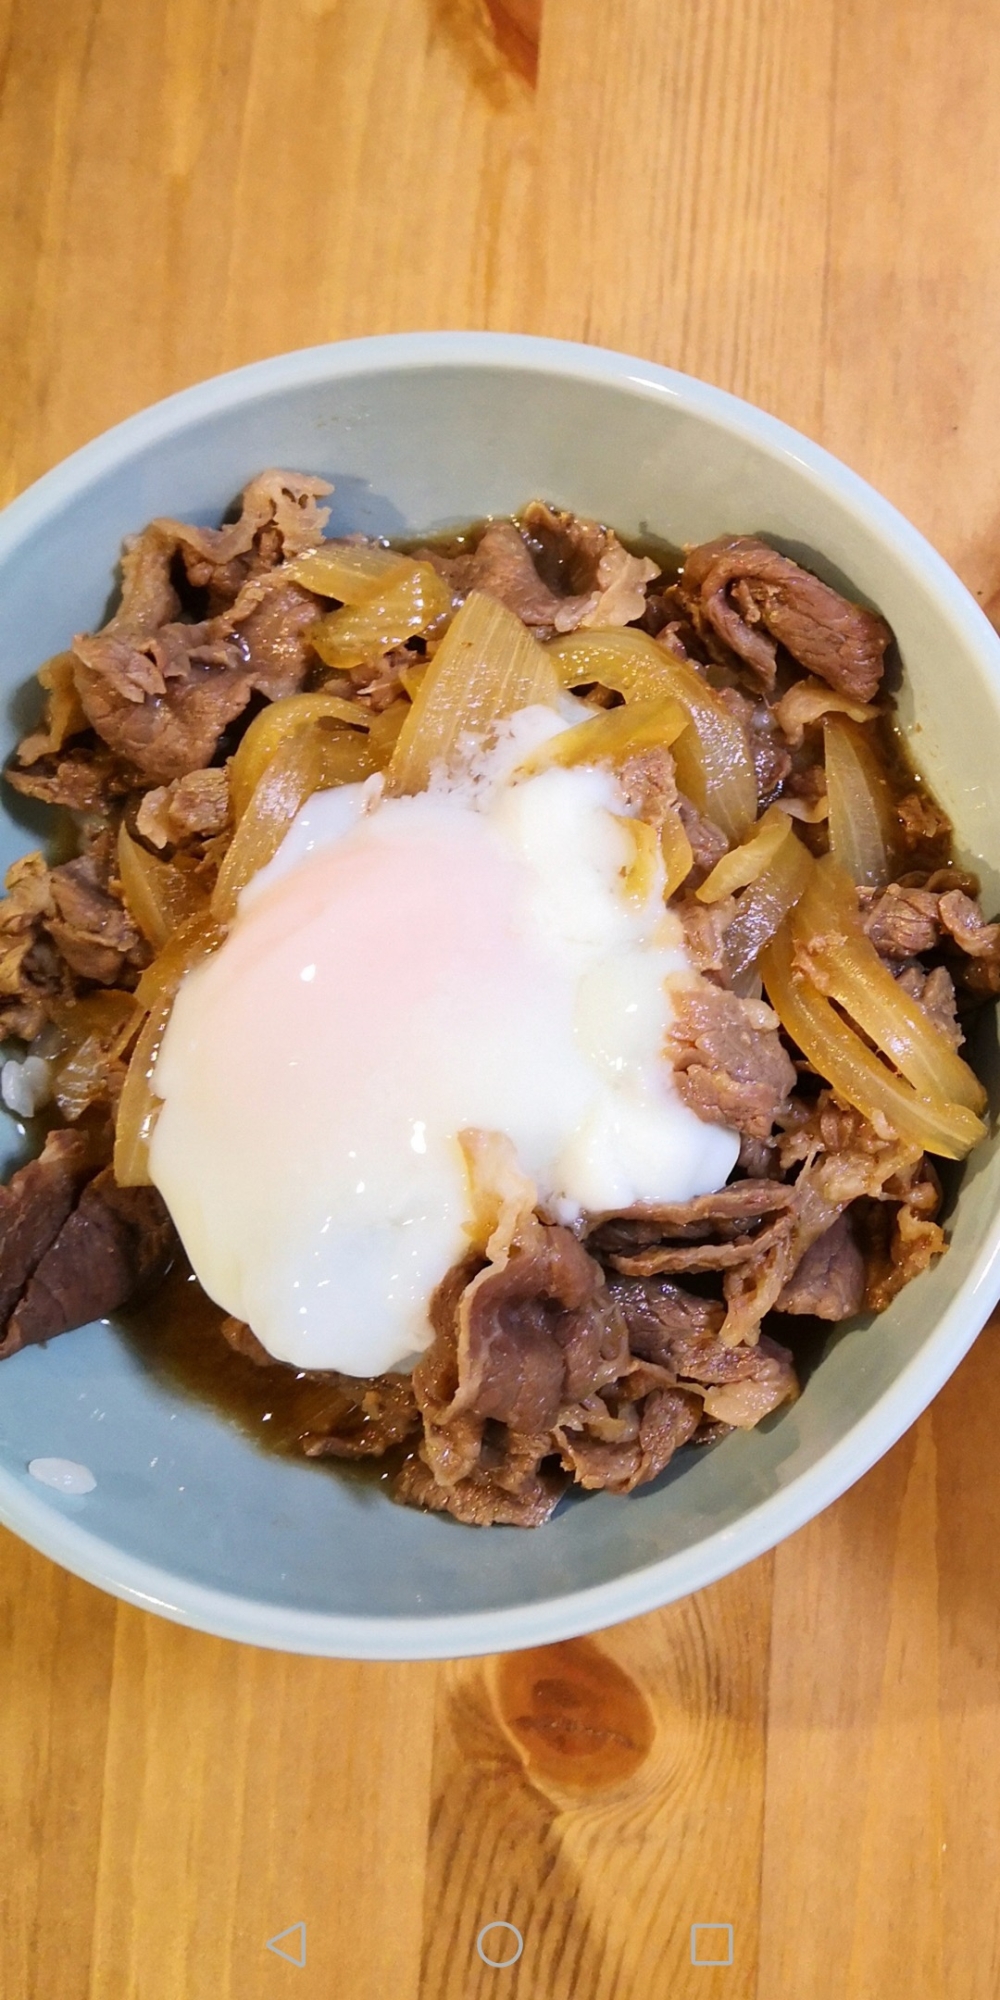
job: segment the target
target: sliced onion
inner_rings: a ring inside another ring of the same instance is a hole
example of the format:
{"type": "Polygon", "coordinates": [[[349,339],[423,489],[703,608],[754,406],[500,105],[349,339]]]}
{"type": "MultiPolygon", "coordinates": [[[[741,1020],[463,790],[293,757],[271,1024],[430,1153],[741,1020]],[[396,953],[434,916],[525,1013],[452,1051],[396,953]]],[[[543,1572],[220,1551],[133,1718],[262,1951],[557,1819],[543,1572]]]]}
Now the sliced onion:
{"type": "Polygon", "coordinates": [[[671,698],[655,697],[599,712],[539,746],[518,766],[518,775],[530,775],[553,766],[566,767],[608,761],[617,762],[642,749],[672,745],[689,726],[689,713],[671,698]]]}
{"type": "Polygon", "coordinates": [[[370,714],[368,741],[378,770],[384,769],[388,765],[402,729],[410,713],[411,700],[399,699],[392,702],[382,712],[370,714]]]}
{"type": "Polygon", "coordinates": [[[68,1003],[50,1002],[53,1016],[49,1031],[55,1040],[49,1051],[53,1062],[53,1094],[59,1111],[72,1123],[105,1091],[107,1067],[122,1055],[142,1019],[142,1009],[132,994],[114,989],[104,989],[68,1003]]]}
{"type": "Polygon", "coordinates": [[[293,695],[269,703],[251,722],[229,765],[229,784],[234,818],[239,821],[267,767],[283,740],[291,731],[321,718],[342,722],[347,726],[368,729],[372,719],[370,711],[360,704],[321,690],[293,695]]]}
{"type": "Polygon", "coordinates": [[[393,580],[406,576],[413,567],[412,559],[374,543],[330,543],[306,552],[286,565],[282,574],[318,595],[329,597],[347,605],[359,605],[393,580]]]}
{"type": "Polygon", "coordinates": [[[376,769],[375,759],[366,736],[316,719],[285,737],[267,766],[243,814],[219,872],[211,902],[211,914],[218,923],[230,923],[236,912],[239,895],[251,878],[273,858],[299,810],[315,792],[364,779],[376,769]]]}
{"type": "Polygon", "coordinates": [[[793,747],[800,747],[806,728],[830,713],[842,713],[860,724],[874,719],[878,712],[875,707],[857,701],[827,686],[812,676],[808,675],[793,684],[775,705],[773,711],[774,717],[783,733],[793,747]]]}
{"type": "Polygon", "coordinates": [[[187,972],[221,943],[224,933],[210,918],[196,917],[185,923],[143,974],[135,993],[137,1003],[150,1011],[132,1054],[118,1107],[113,1164],[115,1179],[122,1186],[150,1184],[148,1148],[160,1103],[152,1088],[152,1074],[177,990],[187,972]]]}
{"type": "Polygon", "coordinates": [[[732,842],[742,840],[751,831],[757,812],[756,777],[745,728],[689,662],[679,659],[646,634],[630,628],[580,631],[553,641],[545,648],[567,689],[594,681],[623,695],[627,703],[659,696],[678,700],[690,717],[694,727],[678,740],[676,759],[678,783],[699,810],[708,813],[732,842]]]}
{"type": "Polygon", "coordinates": [[[183,922],[207,909],[207,892],[190,872],[184,871],[174,863],[152,855],[129,835],[122,821],[117,841],[117,864],[125,904],[145,938],[159,950],[183,922]]]}
{"type": "Polygon", "coordinates": [[[693,852],[690,841],[676,808],[671,808],[667,813],[661,830],[660,841],[665,873],[664,898],[668,901],[678,890],[689,874],[693,865],[693,852]]]}
{"type": "Polygon", "coordinates": [[[410,562],[405,573],[390,577],[385,586],[359,604],[342,608],[327,615],[310,628],[308,638],[319,656],[330,667],[345,671],[376,659],[429,630],[452,611],[452,592],[430,563],[410,562]]]}
{"type": "Polygon", "coordinates": [[[623,887],[626,900],[638,907],[644,906],[651,895],[660,866],[660,841],[657,829],[647,822],[633,817],[614,815],[629,840],[631,852],[629,861],[624,872],[623,887]]]}
{"type": "Polygon", "coordinates": [[[890,880],[894,835],[893,801],[890,789],[863,728],[838,716],[828,716],[823,724],[831,852],[855,884],[880,888],[890,880]]]}
{"type": "Polygon", "coordinates": [[[794,963],[794,949],[789,922],[785,923],[761,954],[761,970],[767,997],[788,1034],[801,1050],[812,1068],[829,1084],[841,1101],[859,1110],[881,1133],[891,1132],[939,1156],[962,1159],[984,1135],[983,1123],[965,1105],[920,1096],[910,1083],[892,1072],[868,1046],[794,963]]]}
{"type": "Polygon", "coordinates": [[[556,705],[560,685],[546,650],[530,634],[516,615],[491,596],[473,591],[450,624],[426,672],[388,768],[388,788],[395,793],[415,793],[426,788],[436,767],[451,768],[485,739],[492,724],[536,703],[556,705]]]}
{"type": "Polygon", "coordinates": [[[784,842],[791,838],[791,820],[779,805],[773,805],[763,815],[750,839],[723,856],[696,892],[698,899],[706,903],[714,903],[751,884],[767,871],[784,842]]]}
{"type": "Polygon", "coordinates": [[[812,867],[811,857],[800,841],[794,837],[782,843],[768,869],[739,898],[735,914],[726,929],[724,943],[725,968],[729,982],[738,992],[746,994],[754,982],[757,957],[803,893],[809,881],[812,867]]]}
{"type": "Polygon", "coordinates": [[[793,916],[792,937],[806,952],[808,966],[822,992],[837,1002],[922,1096],[958,1103],[979,1114],[986,1105],[986,1094],[978,1079],[925,1009],[897,983],[862,929],[855,889],[830,856],[814,868],[810,883],[793,916]]]}

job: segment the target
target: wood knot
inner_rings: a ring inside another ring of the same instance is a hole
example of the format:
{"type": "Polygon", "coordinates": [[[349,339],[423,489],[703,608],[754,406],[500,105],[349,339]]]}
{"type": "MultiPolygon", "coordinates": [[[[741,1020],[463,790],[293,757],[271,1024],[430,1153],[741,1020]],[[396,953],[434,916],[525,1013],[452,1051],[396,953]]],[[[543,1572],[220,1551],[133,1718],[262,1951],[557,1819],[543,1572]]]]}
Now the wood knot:
{"type": "Polygon", "coordinates": [[[592,1641],[581,1639],[507,1656],[500,1662],[497,1675],[497,1699],[502,1720],[515,1741],[532,1775],[581,1789],[597,1789],[619,1784],[633,1775],[648,1755],[655,1733],[654,1717],[642,1692],[622,1669],[592,1641]]]}
{"type": "Polygon", "coordinates": [[[542,0],[485,0],[497,49],[506,62],[534,88],[537,82],[542,0]]]}

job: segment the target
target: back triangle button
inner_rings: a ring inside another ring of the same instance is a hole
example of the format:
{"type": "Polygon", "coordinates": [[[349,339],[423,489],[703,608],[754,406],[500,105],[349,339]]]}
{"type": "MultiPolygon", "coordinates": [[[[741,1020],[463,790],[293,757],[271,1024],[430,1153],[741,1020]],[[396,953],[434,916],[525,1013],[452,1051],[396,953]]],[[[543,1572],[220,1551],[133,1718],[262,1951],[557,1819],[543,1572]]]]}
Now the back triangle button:
{"type": "Polygon", "coordinates": [[[282,1931],[266,1942],[266,1949],[300,1968],[304,1968],[306,1964],[306,1924],[301,1922],[282,1931]],[[286,1948],[287,1942],[295,1940],[295,1950],[286,1948]]]}

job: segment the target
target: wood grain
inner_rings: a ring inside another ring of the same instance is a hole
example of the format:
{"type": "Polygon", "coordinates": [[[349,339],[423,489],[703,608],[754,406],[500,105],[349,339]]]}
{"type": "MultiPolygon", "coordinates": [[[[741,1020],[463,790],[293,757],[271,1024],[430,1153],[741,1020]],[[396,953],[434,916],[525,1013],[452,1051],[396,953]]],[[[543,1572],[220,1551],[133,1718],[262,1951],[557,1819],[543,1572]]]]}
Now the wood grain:
{"type": "MultiPolygon", "coordinates": [[[[305,1661],[240,1650],[120,1608],[5,1537],[0,1540],[0,1993],[12,2000],[235,2000],[288,1990],[363,2000],[474,2000],[504,1990],[520,2000],[991,2000],[1000,1988],[1000,1516],[998,1331],[992,1326],[918,1427],[844,1500],[768,1559],[681,1605],[604,1635],[518,1659],[406,1668],[305,1661]],[[526,1941],[516,1967],[492,1971],[475,1952],[483,1925],[517,1923],[526,1941]],[[691,1965],[691,1923],[734,1925],[732,1968],[691,1965]],[[310,1925],[305,1973],[264,1953],[264,1939],[302,1918],[310,1925]]],[[[1000,586],[999,12],[986,0],[634,0],[142,0],[0,0],[0,434],[5,498],[108,423],[214,370],[316,340],[403,327],[510,326],[619,345],[719,381],[805,428],[870,476],[918,522],[984,598],[1000,586]]]]}

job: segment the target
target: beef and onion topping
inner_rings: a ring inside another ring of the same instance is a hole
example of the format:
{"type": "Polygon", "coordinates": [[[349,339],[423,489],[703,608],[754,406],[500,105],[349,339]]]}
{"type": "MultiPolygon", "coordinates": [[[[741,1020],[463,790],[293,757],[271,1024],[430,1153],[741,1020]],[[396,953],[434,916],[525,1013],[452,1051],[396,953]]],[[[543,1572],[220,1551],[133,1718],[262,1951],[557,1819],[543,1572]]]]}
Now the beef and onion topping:
{"type": "Polygon", "coordinates": [[[474,1524],[540,1525],[570,1484],[622,1495],[659,1475],[679,1448],[752,1427],[796,1396],[795,1328],[881,1309],[945,1249],[937,1160],[960,1161],[984,1134],[985,1092],[960,1052],[971,1014],[1000,991],[1000,926],[983,919],[975,880],[953,864],[949,823],[904,761],[883,681],[889,626],[756,537],[726,536],[671,561],[630,551],[610,529],[538,502],[452,541],[405,552],[356,534],[328,540],[321,479],[266,471],[219,529],[157,519],[125,545],[119,609],[39,670],[45,713],[6,771],[11,787],[70,813],[77,837],[71,859],[16,861],[0,911],[0,1091],[39,1136],[37,1156],[0,1191],[0,1356],[114,1312],[160,1285],[182,1303],[195,1279],[218,1312],[203,1322],[205,1360],[309,1389],[293,1445],[310,1458],[388,1458],[397,1499],[474,1524]]]}

